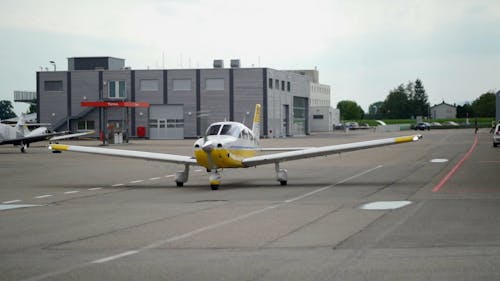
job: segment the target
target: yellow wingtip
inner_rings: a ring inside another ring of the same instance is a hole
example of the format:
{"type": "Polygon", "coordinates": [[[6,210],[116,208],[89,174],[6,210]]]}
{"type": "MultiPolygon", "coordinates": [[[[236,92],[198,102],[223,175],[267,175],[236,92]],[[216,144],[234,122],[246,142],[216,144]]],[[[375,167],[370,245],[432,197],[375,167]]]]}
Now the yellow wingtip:
{"type": "Polygon", "coordinates": [[[69,146],[68,145],[58,144],[51,144],[50,147],[51,150],[63,151],[67,151],[69,148],[69,146]]]}

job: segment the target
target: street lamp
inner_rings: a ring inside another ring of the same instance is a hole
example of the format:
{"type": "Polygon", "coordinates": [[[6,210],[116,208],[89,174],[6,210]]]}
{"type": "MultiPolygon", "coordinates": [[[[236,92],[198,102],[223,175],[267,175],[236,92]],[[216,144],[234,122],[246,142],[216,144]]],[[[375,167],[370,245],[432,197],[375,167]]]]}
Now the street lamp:
{"type": "Polygon", "coordinates": [[[56,63],[53,61],[49,61],[53,66],[54,67],[54,71],[56,71],[56,63]]]}

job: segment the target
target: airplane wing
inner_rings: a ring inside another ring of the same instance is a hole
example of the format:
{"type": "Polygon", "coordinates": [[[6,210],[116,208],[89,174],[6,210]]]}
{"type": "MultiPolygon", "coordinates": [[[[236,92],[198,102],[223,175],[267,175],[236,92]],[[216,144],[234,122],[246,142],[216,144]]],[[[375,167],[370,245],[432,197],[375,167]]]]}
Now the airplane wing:
{"type": "Polygon", "coordinates": [[[18,138],[10,139],[5,139],[0,141],[0,145],[9,144],[17,145],[26,144],[34,142],[44,141],[45,140],[52,135],[38,135],[36,136],[31,136],[18,138]]]}
{"type": "Polygon", "coordinates": [[[51,141],[66,139],[77,137],[93,133],[93,131],[89,131],[80,133],[70,134],[69,135],[67,131],[63,132],[55,132],[23,137],[11,139],[5,139],[0,141],[0,145],[9,144],[17,145],[28,144],[30,143],[43,141],[48,139],[51,141]]]}
{"type": "Polygon", "coordinates": [[[92,134],[95,132],[93,131],[88,131],[84,132],[71,134],[59,135],[53,137],[48,140],[53,141],[54,141],[66,139],[78,137],[86,135],[92,134]]]}
{"type": "Polygon", "coordinates": [[[247,158],[242,161],[242,164],[247,167],[251,167],[259,165],[289,161],[320,156],[324,156],[344,152],[359,150],[377,147],[417,141],[423,137],[420,135],[410,135],[412,136],[407,136],[392,138],[359,142],[344,144],[327,146],[312,148],[308,148],[300,150],[283,152],[258,156],[247,158]]]}
{"type": "Polygon", "coordinates": [[[49,149],[53,151],[69,151],[85,153],[104,155],[115,156],[127,158],[134,158],[138,159],[159,161],[179,164],[190,165],[198,165],[195,158],[188,156],[177,155],[161,153],[146,152],[142,151],[126,150],[115,149],[94,147],[78,146],[72,145],[54,144],[49,145],[49,149]]]}

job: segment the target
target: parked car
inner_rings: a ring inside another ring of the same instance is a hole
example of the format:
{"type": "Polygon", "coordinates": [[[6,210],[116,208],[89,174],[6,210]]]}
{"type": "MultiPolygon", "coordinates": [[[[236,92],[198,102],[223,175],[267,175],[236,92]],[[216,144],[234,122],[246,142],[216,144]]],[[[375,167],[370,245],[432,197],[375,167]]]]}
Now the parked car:
{"type": "Polygon", "coordinates": [[[444,125],[449,126],[459,126],[459,124],[453,121],[447,121],[443,123],[444,125]]]}
{"type": "Polygon", "coordinates": [[[416,130],[430,130],[430,124],[426,122],[420,122],[413,128],[416,130]]]}
{"type": "Polygon", "coordinates": [[[493,146],[495,147],[499,145],[500,143],[500,124],[497,124],[493,133],[493,146]]]}

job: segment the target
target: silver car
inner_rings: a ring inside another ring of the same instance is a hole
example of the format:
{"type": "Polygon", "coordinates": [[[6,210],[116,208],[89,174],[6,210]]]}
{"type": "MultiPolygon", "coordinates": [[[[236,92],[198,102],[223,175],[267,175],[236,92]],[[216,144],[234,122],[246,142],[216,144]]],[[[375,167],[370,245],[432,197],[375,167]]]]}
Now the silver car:
{"type": "Polygon", "coordinates": [[[493,146],[495,147],[500,144],[500,124],[497,124],[493,133],[493,146]]]}

